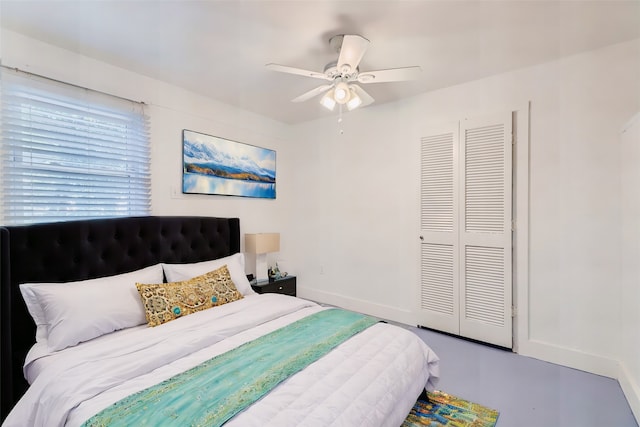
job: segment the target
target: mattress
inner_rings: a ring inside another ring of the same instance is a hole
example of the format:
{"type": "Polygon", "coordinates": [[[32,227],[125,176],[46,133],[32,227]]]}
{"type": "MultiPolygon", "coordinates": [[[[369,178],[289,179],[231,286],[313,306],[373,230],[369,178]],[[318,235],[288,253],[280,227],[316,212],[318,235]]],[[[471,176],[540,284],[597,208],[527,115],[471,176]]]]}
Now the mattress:
{"type": "MultiPolygon", "coordinates": [[[[49,355],[38,347],[32,350],[25,369],[32,385],[5,420],[5,426],[79,426],[97,413],[129,395],[154,385],[247,342],[326,308],[302,299],[278,294],[249,295],[238,301],[190,315],[154,328],[138,327],[113,333],[49,355]]],[[[349,339],[323,357],[279,384],[272,391],[227,422],[224,426],[392,426],[396,427],[402,423],[423,388],[433,390],[439,378],[438,357],[418,336],[403,328],[380,322],[349,339]]]]}

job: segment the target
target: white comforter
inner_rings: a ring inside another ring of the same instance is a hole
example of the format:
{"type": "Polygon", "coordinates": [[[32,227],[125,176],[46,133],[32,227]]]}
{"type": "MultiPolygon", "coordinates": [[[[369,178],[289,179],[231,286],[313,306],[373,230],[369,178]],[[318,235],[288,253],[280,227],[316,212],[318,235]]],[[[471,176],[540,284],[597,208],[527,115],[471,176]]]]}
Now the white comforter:
{"type": "MultiPolygon", "coordinates": [[[[5,426],[78,426],[103,409],[128,395],[160,382],[228,350],[324,308],[302,299],[275,294],[253,295],[211,310],[206,310],[154,328],[143,327],[115,333],[42,358],[37,375],[29,389],[5,421],[5,426]]],[[[432,389],[438,378],[438,357],[416,335],[402,328],[380,322],[342,344],[324,357],[282,383],[269,394],[230,420],[225,426],[245,427],[326,426],[399,426],[409,412],[422,388],[432,389]]]]}

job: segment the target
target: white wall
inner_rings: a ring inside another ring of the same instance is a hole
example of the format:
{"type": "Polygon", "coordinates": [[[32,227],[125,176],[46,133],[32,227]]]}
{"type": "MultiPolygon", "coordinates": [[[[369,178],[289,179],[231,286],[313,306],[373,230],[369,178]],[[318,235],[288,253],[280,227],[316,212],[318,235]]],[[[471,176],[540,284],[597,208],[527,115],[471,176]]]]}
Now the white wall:
{"type": "Polygon", "coordinates": [[[620,127],[640,106],[640,39],[634,41],[414,97],[398,103],[374,106],[344,115],[344,134],[339,136],[335,116],[297,126],[298,189],[299,201],[296,205],[297,232],[306,237],[298,242],[295,261],[302,277],[300,294],[412,323],[411,309],[419,279],[418,209],[419,205],[419,138],[421,129],[429,123],[466,117],[502,109],[514,109],[531,100],[529,200],[529,283],[518,283],[516,291],[529,302],[518,310],[529,315],[523,321],[525,334],[519,338],[520,352],[616,378],[620,337],[620,240],[618,234],[620,187],[618,140],[620,127]]]}
{"type": "Polygon", "coordinates": [[[640,265],[640,112],[622,129],[620,147],[621,171],[621,219],[620,223],[622,271],[622,292],[620,296],[621,312],[621,323],[620,334],[621,340],[620,363],[622,372],[620,383],[627,396],[634,396],[629,399],[636,418],[640,420],[640,265]]]}
{"type": "MultiPolygon", "coordinates": [[[[294,199],[291,151],[287,139],[290,131],[288,126],[245,111],[240,110],[153,79],[118,68],[23,36],[14,32],[2,30],[2,64],[19,69],[149,104],[146,110],[150,118],[152,158],[152,215],[195,215],[233,217],[241,217],[241,233],[280,231],[290,222],[288,207],[294,199]],[[181,194],[182,166],[182,129],[187,129],[277,150],[277,200],[200,195],[185,195],[181,194]]],[[[279,257],[286,258],[287,253],[292,250],[292,241],[283,238],[279,257]]]]}

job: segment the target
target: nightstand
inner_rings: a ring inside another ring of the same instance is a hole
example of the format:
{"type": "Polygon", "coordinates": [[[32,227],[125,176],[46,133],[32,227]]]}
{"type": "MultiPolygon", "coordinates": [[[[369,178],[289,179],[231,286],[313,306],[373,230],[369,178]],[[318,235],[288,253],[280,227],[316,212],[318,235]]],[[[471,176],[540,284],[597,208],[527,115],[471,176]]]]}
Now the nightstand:
{"type": "Polygon", "coordinates": [[[279,279],[271,281],[263,281],[256,284],[252,285],[253,290],[259,294],[268,293],[278,293],[292,296],[296,296],[296,276],[286,276],[286,277],[279,279]]]}

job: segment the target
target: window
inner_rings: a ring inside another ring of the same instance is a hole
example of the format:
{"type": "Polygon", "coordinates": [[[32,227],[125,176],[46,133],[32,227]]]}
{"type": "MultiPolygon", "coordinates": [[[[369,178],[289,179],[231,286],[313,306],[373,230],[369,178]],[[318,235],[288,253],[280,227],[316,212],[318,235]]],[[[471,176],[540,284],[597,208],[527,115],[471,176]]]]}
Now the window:
{"type": "Polygon", "coordinates": [[[0,75],[1,103],[0,188],[0,224],[22,224],[87,218],[148,215],[150,210],[150,161],[148,123],[142,104],[28,74],[3,68],[0,75]]]}

